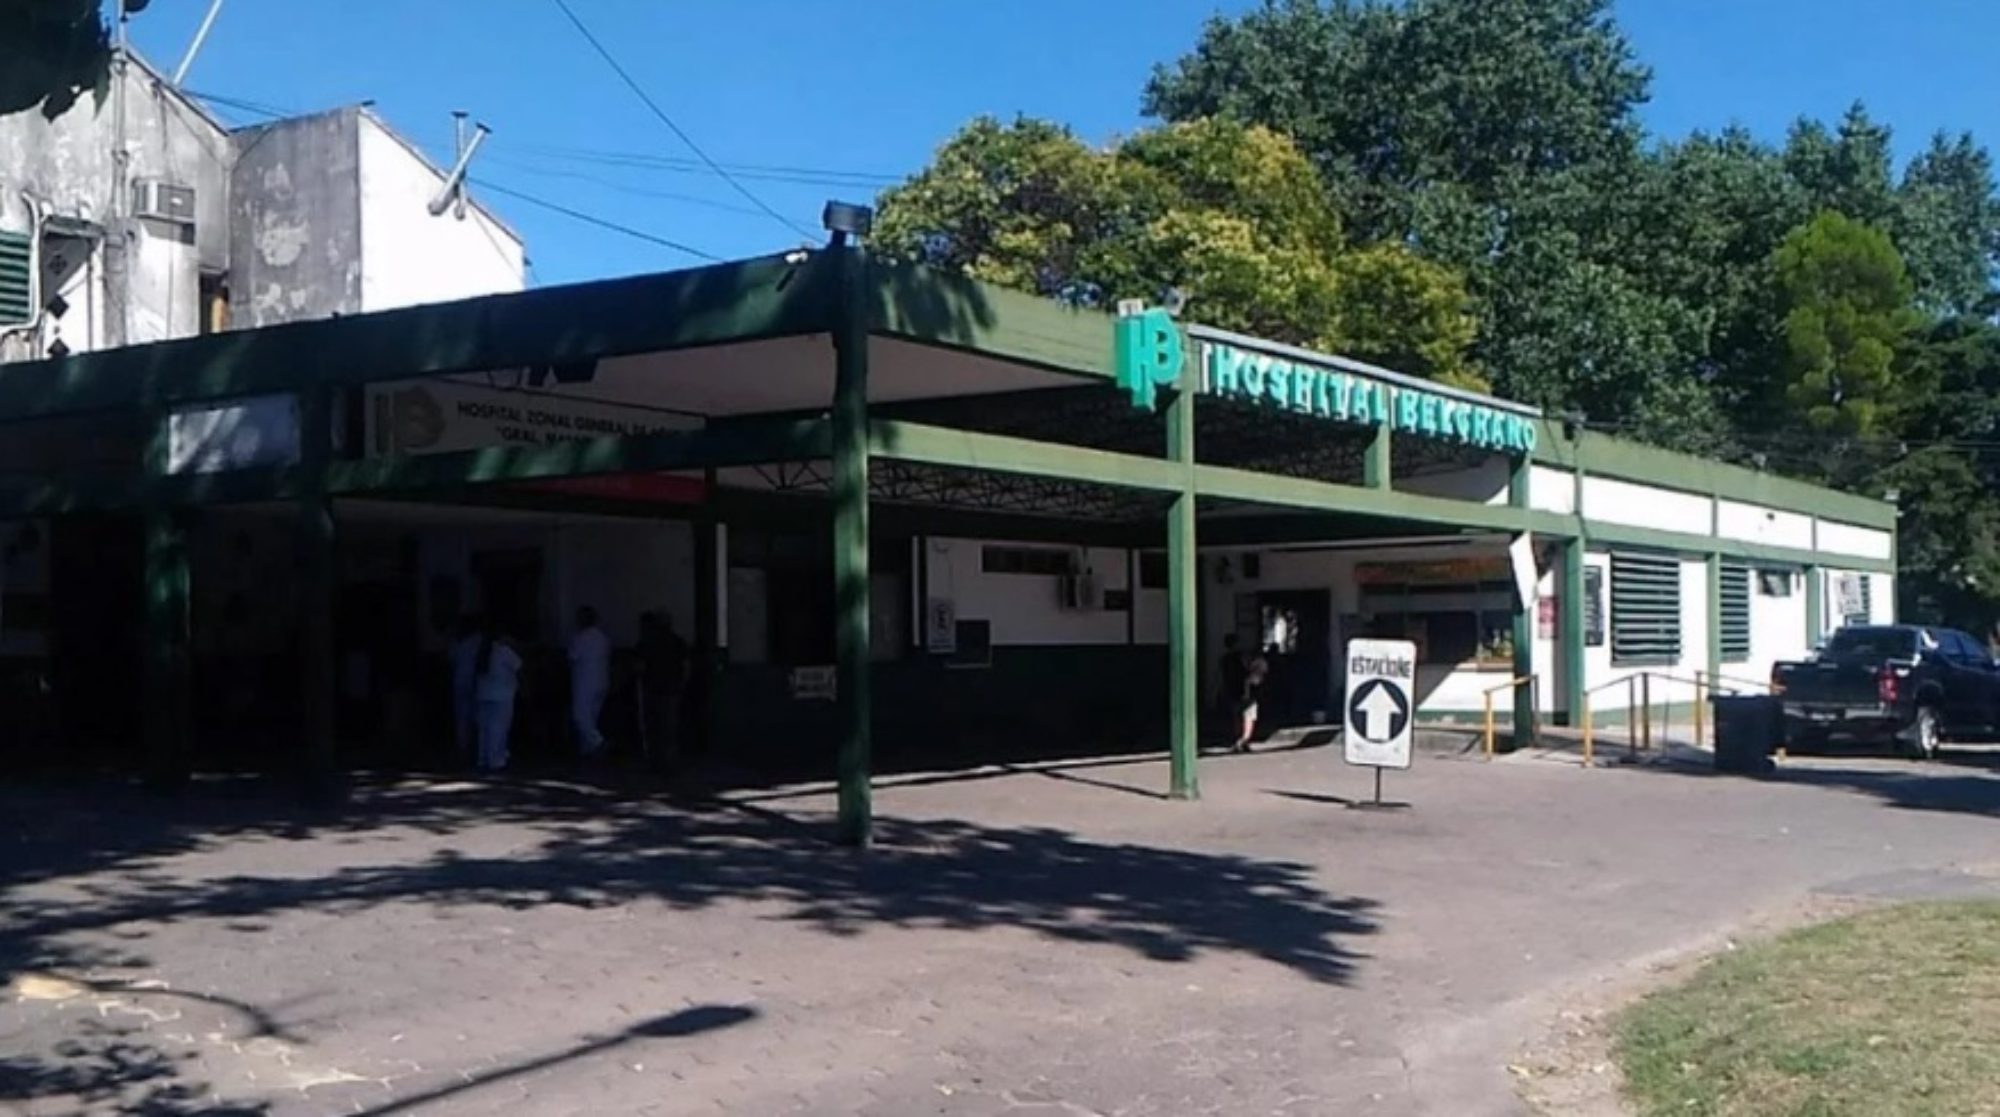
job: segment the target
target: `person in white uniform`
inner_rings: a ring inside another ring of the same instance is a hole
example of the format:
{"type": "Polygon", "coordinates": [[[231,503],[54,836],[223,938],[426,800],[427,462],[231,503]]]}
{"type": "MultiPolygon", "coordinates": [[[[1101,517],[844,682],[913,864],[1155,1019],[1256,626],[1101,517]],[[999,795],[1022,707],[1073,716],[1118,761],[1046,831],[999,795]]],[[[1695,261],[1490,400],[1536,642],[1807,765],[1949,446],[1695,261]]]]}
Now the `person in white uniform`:
{"type": "Polygon", "coordinates": [[[609,688],[611,651],[609,639],[599,626],[599,617],[593,608],[586,606],[577,610],[576,631],[570,643],[572,717],[580,751],[584,757],[594,757],[604,749],[605,740],[599,724],[609,688]]]}
{"type": "Polygon", "coordinates": [[[493,627],[482,641],[476,662],[476,678],[478,764],[482,770],[497,771],[506,768],[509,758],[508,744],[523,659],[503,632],[493,627]]]}
{"type": "Polygon", "coordinates": [[[479,624],[469,615],[460,620],[449,653],[452,682],[452,703],[455,738],[461,761],[478,759],[477,734],[477,704],[476,691],[479,672],[477,663],[484,640],[479,624]]]}

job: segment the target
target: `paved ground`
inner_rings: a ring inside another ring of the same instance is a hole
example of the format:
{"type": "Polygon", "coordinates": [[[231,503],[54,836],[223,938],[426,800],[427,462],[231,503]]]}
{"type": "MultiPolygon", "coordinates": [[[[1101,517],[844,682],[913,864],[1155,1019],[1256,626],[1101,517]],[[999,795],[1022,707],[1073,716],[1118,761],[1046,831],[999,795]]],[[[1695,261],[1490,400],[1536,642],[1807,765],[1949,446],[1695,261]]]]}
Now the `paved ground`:
{"type": "Polygon", "coordinates": [[[749,797],[699,810],[581,790],[419,783],[364,790],[342,819],[311,818],[217,787],[169,804],[106,790],[0,794],[0,1113],[933,1114],[1494,1114],[1518,1112],[1505,1068],[1564,991],[1587,987],[1820,888],[1891,896],[2000,888],[1980,874],[2000,862],[2000,772],[1988,765],[1800,762],[1764,782],[1645,767],[1582,769],[1558,755],[1498,761],[1428,760],[1386,785],[1410,809],[1379,813],[1346,808],[1368,783],[1325,748],[1210,761],[1200,805],[1163,802],[1164,767],[1153,762],[914,784],[880,792],[881,846],[859,855],[824,846],[825,797],[749,797]]]}

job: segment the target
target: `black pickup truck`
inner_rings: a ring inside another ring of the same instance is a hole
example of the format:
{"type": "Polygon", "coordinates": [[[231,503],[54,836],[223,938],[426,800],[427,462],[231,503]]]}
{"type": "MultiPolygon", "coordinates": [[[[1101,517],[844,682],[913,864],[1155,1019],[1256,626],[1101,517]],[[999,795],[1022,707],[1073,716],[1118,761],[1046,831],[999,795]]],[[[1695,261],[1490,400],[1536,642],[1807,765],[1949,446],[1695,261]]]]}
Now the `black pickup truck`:
{"type": "Polygon", "coordinates": [[[1960,631],[1926,626],[1851,626],[1840,629],[1807,661],[1775,664],[1771,682],[1772,693],[1782,701],[1787,743],[1804,750],[1836,740],[1864,746],[1893,747],[1909,756],[1933,758],[1943,740],[1977,738],[1992,734],[2000,723],[2000,666],[1982,642],[1960,631]]]}

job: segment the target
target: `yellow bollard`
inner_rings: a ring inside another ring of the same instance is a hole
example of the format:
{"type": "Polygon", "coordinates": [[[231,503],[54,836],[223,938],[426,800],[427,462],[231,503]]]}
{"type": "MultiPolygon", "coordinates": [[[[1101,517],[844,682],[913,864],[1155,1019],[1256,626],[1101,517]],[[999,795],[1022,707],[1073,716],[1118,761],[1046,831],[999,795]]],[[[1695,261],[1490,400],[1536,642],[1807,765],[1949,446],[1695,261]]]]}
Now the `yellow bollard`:
{"type": "Polygon", "coordinates": [[[1582,697],[1582,742],[1583,764],[1586,768],[1594,766],[1594,738],[1590,697],[1587,691],[1582,697]]]}
{"type": "Polygon", "coordinates": [[[1642,723],[1641,732],[1643,750],[1650,752],[1653,746],[1651,694],[1650,682],[1651,672],[1641,673],[1640,679],[1642,723]]]}
{"type": "Polygon", "coordinates": [[[1706,719],[1705,710],[1706,672],[1696,671],[1695,678],[1694,701],[1695,699],[1694,722],[1695,747],[1700,748],[1705,747],[1706,739],[1706,719]]]}
{"type": "Polygon", "coordinates": [[[1493,691],[1489,690],[1484,694],[1484,758],[1489,761],[1493,759],[1495,752],[1495,716],[1493,691]]]}
{"type": "Polygon", "coordinates": [[[1638,681],[1637,676],[1628,676],[1626,685],[1627,693],[1627,718],[1628,756],[1636,757],[1638,750],[1639,714],[1637,708],[1637,693],[1638,681]]]}

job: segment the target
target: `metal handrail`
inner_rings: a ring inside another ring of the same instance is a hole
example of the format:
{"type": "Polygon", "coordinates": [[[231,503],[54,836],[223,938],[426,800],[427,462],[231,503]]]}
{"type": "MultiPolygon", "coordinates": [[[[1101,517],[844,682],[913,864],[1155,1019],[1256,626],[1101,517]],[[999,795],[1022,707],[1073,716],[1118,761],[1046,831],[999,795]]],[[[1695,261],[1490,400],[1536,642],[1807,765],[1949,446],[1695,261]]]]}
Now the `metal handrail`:
{"type": "Polygon", "coordinates": [[[1495,721],[1494,698],[1498,693],[1514,691],[1525,685],[1534,685],[1539,677],[1533,674],[1511,678],[1506,682],[1486,688],[1483,692],[1484,710],[1484,759],[1491,761],[1495,755],[1495,721]]]}

